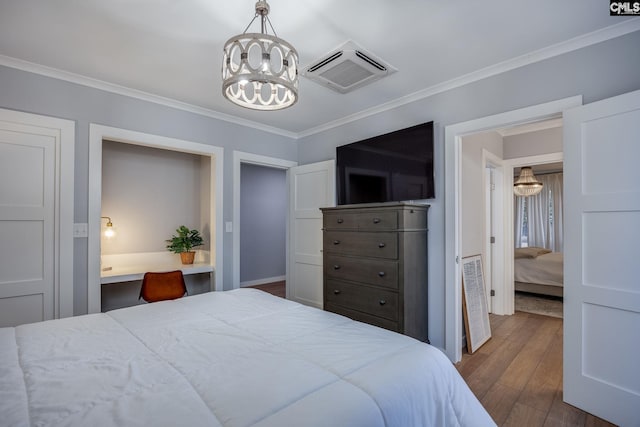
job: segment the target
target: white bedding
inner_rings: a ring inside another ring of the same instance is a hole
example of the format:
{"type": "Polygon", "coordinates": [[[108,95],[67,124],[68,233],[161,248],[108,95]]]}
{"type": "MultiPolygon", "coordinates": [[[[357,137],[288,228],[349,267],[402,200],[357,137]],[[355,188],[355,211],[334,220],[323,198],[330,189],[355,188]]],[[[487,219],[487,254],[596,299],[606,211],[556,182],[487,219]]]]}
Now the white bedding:
{"type": "Polygon", "coordinates": [[[519,282],[540,284],[563,287],[563,253],[559,252],[552,252],[547,254],[539,255],[534,258],[521,258],[515,259],[514,270],[514,280],[519,282]]]}
{"type": "Polygon", "coordinates": [[[242,289],[211,293],[96,314],[0,329],[0,425],[16,426],[248,426],[271,427],[296,426],[402,427],[415,426],[486,426],[495,425],[449,361],[438,349],[408,337],[269,295],[257,290],[242,289]]]}

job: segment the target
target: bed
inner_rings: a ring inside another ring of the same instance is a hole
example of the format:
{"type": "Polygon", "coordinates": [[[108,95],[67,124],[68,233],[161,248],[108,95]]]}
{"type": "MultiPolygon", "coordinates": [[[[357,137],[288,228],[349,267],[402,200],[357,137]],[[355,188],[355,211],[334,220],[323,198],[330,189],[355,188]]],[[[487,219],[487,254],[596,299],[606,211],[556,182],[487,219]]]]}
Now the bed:
{"type": "Polygon", "coordinates": [[[448,359],[436,348],[408,337],[267,294],[256,289],[240,289],[232,291],[215,292],[95,314],[0,329],[0,424],[15,426],[41,425],[52,426],[254,426],[258,427],[319,426],[486,426],[495,425],[448,359]]]}
{"type": "Polygon", "coordinates": [[[516,248],[514,252],[515,256],[514,263],[514,286],[516,291],[520,291],[553,296],[563,297],[563,254],[560,252],[553,252],[547,249],[534,247],[527,248],[516,248]]]}

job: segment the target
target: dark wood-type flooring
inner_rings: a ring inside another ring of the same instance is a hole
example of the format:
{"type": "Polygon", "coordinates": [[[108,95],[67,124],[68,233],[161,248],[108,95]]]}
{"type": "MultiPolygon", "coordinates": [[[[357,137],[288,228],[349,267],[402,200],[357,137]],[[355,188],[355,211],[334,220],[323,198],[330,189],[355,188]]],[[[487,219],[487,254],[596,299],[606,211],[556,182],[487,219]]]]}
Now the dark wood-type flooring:
{"type": "Polygon", "coordinates": [[[286,292],[285,281],[275,282],[266,284],[253,286],[248,287],[251,288],[259,289],[272,294],[279,297],[286,298],[286,292]]]}
{"type": "MultiPolygon", "coordinates": [[[[562,401],[562,373],[563,319],[521,312],[517,312],[511,316],[490,315],[492,338],[472,355],[465,353],[456,367],[473,392],[499,426],[536,427],[585,427],[612,426],[612,424],[567,404],[562,401]]],[[[285,298],[285,281],[254,286],[253,287],[285,298]]]]}
{"type": "Polygon", "coordinates": [[[492,338],[472,355],[465,353],[456,367],[471,389],[499,426],[537,427],[566,426],[612,426],[612,424],[567,404],[562,401],[562,373],[563,319],[521,312],[517,312],[511,316],[490,315],[492,338]]]}

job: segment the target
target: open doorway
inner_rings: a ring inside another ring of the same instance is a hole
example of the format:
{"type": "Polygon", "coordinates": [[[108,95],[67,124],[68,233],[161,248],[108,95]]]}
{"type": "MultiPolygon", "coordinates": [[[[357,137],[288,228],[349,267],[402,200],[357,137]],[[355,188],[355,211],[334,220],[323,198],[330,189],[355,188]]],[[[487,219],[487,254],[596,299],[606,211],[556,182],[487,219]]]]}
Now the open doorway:
{"type": "Polygon", "coordinates": [[[289,196],[287,170],[297,164],[296,162],[238,151],[233,151],[234,192],[233,221],[225,225],[225,231],[233,233],[234,262],[233,267],[233,288],[270,284],[276,283],[268,290],[279,295],[286,290],[285,276],[286,272],[288,200],[289,196]],[[281,271],[280,262],[285,265],[285,271],[281,271]]]}
{"type": "MultiPolygon", "coordinates": [[[[485,282],[496,294],[489,299],[498,299],[498,310],[503,310],[506,302],[517,310],[490,315],[492,339],[472,355],[465,353],[456,367],[498,425],[509,424],[520,424],[529,419],[564,419],[570,415],[570,406],[562,403],[562,319],[540,310],[550,307],[544,304],[546,296],[541,295],[530,298],[537,289],[527,288],[524,300],[516,293],[518,282],[513,282],[513,272],[517,272],[519,247],[530,245],[549,246],[554,241],[562,241],[561,236],[554,239],[549,231],[550,219],[556,219],[561,228],[562,211],[552,211],[553,205],[562,204],[551,196],[556,193],[557,172],[561,172],[562,146],[562,118],[538,121],[522,125],[497,128],[477,134],[465,135],[461,140],[462,163],[461,178],[461,238],[464,257],[470,249],[480,251],[485,244],[485,282]],[[522,166],[531,166],[536,173],[549,172],[548,178],[536,175],[544,183],[543,190],[537,195],[524,198],[515,196],[512,188],[522,166]],[[472,218],[464,211],[471,211],[476,218],[472,218]],[[533,305],[518,306],[516,302],[533,305]],[[470,193],[479,192],[474,199],[470,193]],[[474,248],[472,243],[481,239],[474,248]]],[[[533,249],[540,250],[544,248],[530,247],[521,250],[533,249]]],[[[534,256],[525,262],[534,261],[534,256]]]]}
{"type": "MultiPolygon", "coordinates": [[[[529,107],[446,127],[445,132],[445,194],[455,195],[445,199],[445,216],[454,220],[446,222],[445,233],[445,352],[454,363],[462,358],[462,311],[461,278],[459,263],[462,254],[461,229],[462,140],[464,136],[499,128],[507,128],[561,117],[564,110],[581,105],[582,99],[578,96],[529,107]]],[[[513,313],[513,271],[506,264],[504,272],[505,291],[500,295],[495,295],[494,302],[501,297],[505,313],[513,313]]],[[[513,173],[509,170],[513,165],[504,165],[504,188],[513,187],[513,173]]],[[[512,196],[505,191],[505,217],[512,218],[512,196]]],[[[504,241],[513,243],[513,223],[504,226],[504,241]]],[[[513,258],[513,244],[505,244],[505,259],[513,258]]],[[[543,163],[552,155],[539,155],[543,163]]]]}
{"type": "Polygon", "coordinates": [[[240,176],[240,222],[241,226],[237,231],[240,235],[240,287],[258,287],[263,290],[267,286],[278,295],[284,297],[286,289],[285,279],[286,275],[286,232],[288,207],[287,202],[287,193],[286,170],[242,162],[240,176]]]}

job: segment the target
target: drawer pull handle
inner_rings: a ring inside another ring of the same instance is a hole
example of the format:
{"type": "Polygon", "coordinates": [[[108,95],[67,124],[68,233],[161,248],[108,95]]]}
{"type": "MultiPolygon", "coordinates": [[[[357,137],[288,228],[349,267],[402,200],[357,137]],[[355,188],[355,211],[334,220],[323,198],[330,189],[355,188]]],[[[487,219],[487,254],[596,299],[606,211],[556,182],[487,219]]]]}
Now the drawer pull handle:
{"type": "Polygon", "coordinates": [[[338,218],[337,221],[337,223],[341,224],[343,223],[343,219],[342,218],[338,218]]]}
{"type": "Polygon", "coordinates": [[[341,292],[340,290],[336,289],[334,289],[333,293],[336,295],[340,294],[341,292]]]}
{"type": "Polygon", "coordinates": [[[335,270],[339,270],[341,268],[340,265],[336,265],[338,264],[334,265],[333,264],[333,269],[335,270]]]}
{"type": "Polygon", "coordinates": [[[386,304],[386,300],[383,299],[379,301],[379,303],[382,307],[383,306],[386,304]]]}
{"type": "Polygon", "coordinates": [[[334,239],[333,244],[336,245],[340,244],[340,240],[335,240],[334,239]]]}
{"type": "Polygon", "coordinates": [[[378,271],[378,275],[379,277],[383,277],[385,276],[385,272],[384,271],[380,271],[379,273],[378,271]]]}
{"type": "Polygon", "coordinates": [[[380,242],[378,245],[379,248],[383,248],[387,245],[383,242],[380,242]]]}
{"type": "Polygon", "coordinates": [[[380,219],[378,218],[373,218],[373,223],[376,224],[380,223],[380,219]]]}

